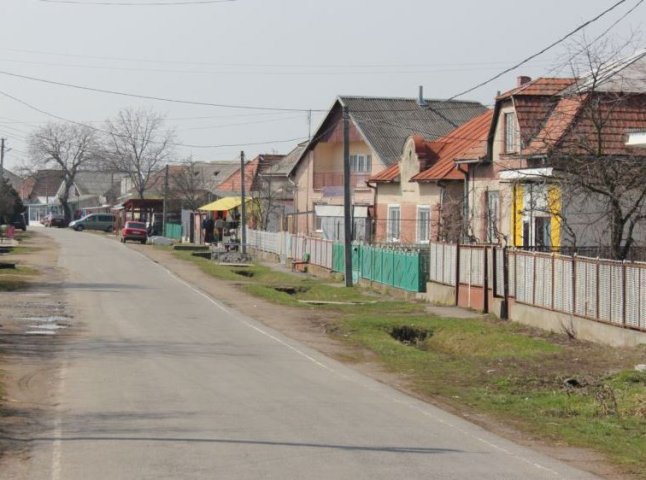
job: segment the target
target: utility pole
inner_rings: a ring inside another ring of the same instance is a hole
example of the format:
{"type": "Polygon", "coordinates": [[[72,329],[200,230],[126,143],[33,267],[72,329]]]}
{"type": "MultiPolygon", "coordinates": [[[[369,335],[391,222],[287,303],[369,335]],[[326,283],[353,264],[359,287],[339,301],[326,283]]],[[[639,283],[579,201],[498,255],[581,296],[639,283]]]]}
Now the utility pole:
{"type": "Polygon", "coordinates": [[[5,145],[5,138],[1,138],[0,141],[0,177],[3,177],[4,173],[4,165],[5,145]]]}
{"type": "Polygon", "coordinates": [[[246,255],[246,210],[245,187],[245,156],[244,151],[241,151],[240,157],[241,193],[241,217],[240,221],[241,239],[241,247],[243,255],[246,255]]]}
{"type": "Polygon", "coordinates": [[[352,232],[351,199],[351,194],[350,155],[349,120],[349,112],[347,106],[343,106],[343,174],[344,196],[344,242],[345,264],[345,287],[352,287],[352,232]]]}
{"type": "Polygon", "coordinates": [[[166,228],[167,206],[168,197],[169,181],[169,166],[168,163],[165,167],[164,191],[163,203],[162,222],[162,236],[165,236],[166,232],[165,226],[166,228]]]}

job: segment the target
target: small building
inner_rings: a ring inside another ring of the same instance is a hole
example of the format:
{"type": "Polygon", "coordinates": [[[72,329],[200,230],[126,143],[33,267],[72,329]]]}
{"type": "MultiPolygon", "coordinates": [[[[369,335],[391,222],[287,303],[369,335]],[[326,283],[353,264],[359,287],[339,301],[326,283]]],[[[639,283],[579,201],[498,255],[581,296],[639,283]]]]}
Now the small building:
{"type": "Polygon", "coordinates": [[[424,244],[432,240],[459,241],[463,230],[466,170],[459,168],[459,162],[479,161],[486,156],[487,137],[493,113],[491,109],[465,123],[448,134],[432,142],[419,135],[412,135],[406,142],[398,162],[371,178],[369,183],[375,186],[376,229],[375,238],[376,242],[411,244],[424,244]]]}

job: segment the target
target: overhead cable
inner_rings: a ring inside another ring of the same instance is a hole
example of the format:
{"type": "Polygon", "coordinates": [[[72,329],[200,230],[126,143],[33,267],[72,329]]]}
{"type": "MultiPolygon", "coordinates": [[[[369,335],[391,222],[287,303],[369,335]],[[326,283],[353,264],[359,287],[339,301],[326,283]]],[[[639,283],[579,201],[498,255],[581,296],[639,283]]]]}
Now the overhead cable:
{"type": "Polygon", "coordinates": [[[591,24],[595,22],[627,1],[628,0],[620,0],[596,16],[580,25],[565,35],[541,50],[531,55],[523,60],[482,82],[449,98],[450,101],[480,88],[496,80],[506,74],[514,70],[546,52],[569,38],[591,24]]]}
{"type": "MultiPolygon", "coordinates": [[[[253,142],[233,144],[204,145],[188,144],[172,142],[172,146],[200,149],[208,149],[230,147],[236,147],[253,146],[278,143],[289,143],[306,140],[306,136],[296,137],[296,138],[272,140],[257,142],[253,142]]],[[[113,133],[103,129],[81,122],[65,118],[41,109],[29,103],[3,91],[0,91],[0,95],[7,97],[29,108],[42,114],[61,121],[85,127],[97,132],[110,135],[113,135],[113,133]]],[[[160,143],[158,142],[150,142],[153,143],[160,143]]]]}
{"type": "Polygon", "coordinates": [[[3,75],[37,82],[95,92],[120,96],[165,102],[169,103],[206,106],[222,108],[250,110],[271,111],[298,112],[309,112],[326,111],[321,109],[293,108],[241,105],[224,104],[190,100],[176,99],[124,92],[113,90],[97,88],[62,82],[5,71],[0,70],[0,75],[3,75]]]}

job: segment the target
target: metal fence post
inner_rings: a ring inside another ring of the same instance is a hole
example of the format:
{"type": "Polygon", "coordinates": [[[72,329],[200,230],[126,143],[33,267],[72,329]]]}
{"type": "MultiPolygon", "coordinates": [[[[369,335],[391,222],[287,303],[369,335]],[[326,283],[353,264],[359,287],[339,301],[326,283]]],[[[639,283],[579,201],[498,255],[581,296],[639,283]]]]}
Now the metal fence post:
{"type": "Polygon", "coordinates": [[[460,278],[460,245],[459,241],[456,245],[456,260],[455,283],[456,281],[455,290],[455,302],[456,306],[459,305],[459,300],[460,278]]]}
{"type": "Polygon", "coordinates": [[[501,309],[501,319],[509,320],[509,268],[508,247],[505,245],[503,248],[503,301],[501,309]]]}
{"type": "Polygon", "coordinates": [[[626,299],[627,295],[627,271],[626,262],[624,259],[622,262],[622,323],[624,327],[626,327],[627,317],[626,313],[627,307],[627,303],[626,299]]]}
{"type": "Polygon", "coordinates": [[[484,246],[483,257],[484,268],[483,275],[483,287],[484,291],[483,312],[485,313],[489,313],[489,283],[488,252],[488,247],[484,246]]]}
{"type": "Polygon", "coordinates": [[[596,265],[596,278],[595,282],[596,288],[596,308],[595,319],[599,321],[600,317],[600,260],[597,256],[596,265]]]}
{"type": "Polygon", "coordinates": [[[536,251],[535,249],[532,253],[532,257],[534,260],[532,263],[532,305],[536,305],[536,251]]]}
{"type": "Polygon", "coordinates": [[[551,309],[554,310],[554,306],[555,302],[554,300],[555,294],[555,253],[552,253],[551,258],[552,259],[551,264],[551,309]]]}
{"type": "Polygon", "coordinates": [[[571,280],[572,286],[572,315],[576,314],[576,288],[577,280],[576,282],[577,277],[576,270],[576,259],[577,255],[575,251],[572,257],[572,282],[571,280]]]}

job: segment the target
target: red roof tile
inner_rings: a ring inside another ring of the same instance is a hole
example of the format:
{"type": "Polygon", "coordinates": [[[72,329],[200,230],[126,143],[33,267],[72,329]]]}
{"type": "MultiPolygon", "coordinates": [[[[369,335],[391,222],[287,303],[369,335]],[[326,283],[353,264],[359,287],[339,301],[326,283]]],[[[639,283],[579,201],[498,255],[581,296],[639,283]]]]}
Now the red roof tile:
{"type": "MultiPolygon", "coordinates": [[[[284,158],[284,155],[262,154],[245,164],[244,176],[245,180],[245,190],[248,192],[260,188],[257,181],[257,176],[263,173],[284,158]]],[[[238,169],[222,182],[216,186],[216,190],[236,193],[241,191],[240,169],[238,169]]]]}
{"type": "Polygon", "coordinates": [[[537,155],[545,152],[561,140],[566,131],[573,122],[585,99],[576,98],[561,98],[557,105],[553,109],[543,127],[534,138],[530,141],[528,146],[521,151],[525,155],[537,155]]]}
{"type": "Polygon", "coordinates": [[[560,92],[575,83],[576,79],[572,78],[562,78],[542,77],[526,83],[526,84],[505,92],[497,97],[497,100],[519,95],[546,96],[551,96],[560,92]]]}
{"type": "Polygon", "coordinates": [[[646,95],[619,96],[600,93],[570,98],[562,98],[552,112],[541,130],[522,153],[526,155],[546,155],[556,149],[571,154],[634,155],[634,151],[625,145],[627,132],[646,129],[646,95]]]}
{"type": "Polygon", "coordinates": [[[396,163],[382,171],[377,174],[370,177],[369,181],[372,182],[386,183],[399,181],[400,171],[399,167],[399,163],[396,163]]]}
{"type": "Polygon", "coordinates": [[[429,144],[437,156],[437,159],[431,167],[414,176],[410,181],[462,180],[464,175],[455,168],[455,160],[473,160],[483,158],[487,152],[487,139],[494,111],[490,110],[471,120],[440,139],[429,144]]]}

